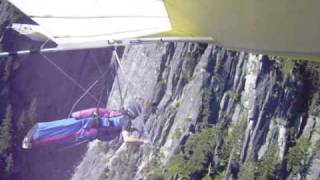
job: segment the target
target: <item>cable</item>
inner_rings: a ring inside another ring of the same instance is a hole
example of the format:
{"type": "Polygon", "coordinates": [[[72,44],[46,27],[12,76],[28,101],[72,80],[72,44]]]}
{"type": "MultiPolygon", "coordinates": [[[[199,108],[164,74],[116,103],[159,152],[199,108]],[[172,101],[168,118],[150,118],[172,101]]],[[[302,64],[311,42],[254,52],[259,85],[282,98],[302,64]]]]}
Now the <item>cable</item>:
{"type": "Polygon", "coordinates": [[[97,80],[83,93],[73,105],[69,113],[68,117],[71,117],[71,114],[76,106],[82,99],[82,98],[86,96],[89,91],[98,83],[98,80],[97,80]]]}
{"type": "Polygon", "coordinates": [[[44,46],[48,43],[50,39],[47,37],[46,41],[43,43],[42,44],[40,47],[40,50],[44,48],[44,46]]]}
{"type": "MultiPolygon", "coordinates": [[[[108,70],[110,69],[108,67],[106,71],[102,73],[102,71],[100,77],[93,83],[89,86],[89,87],[79,98],[73,105],[70,112],[68,116],[69,118],[71,115],[71,114],[76,106],[82,99],[82,98],[86,96],[89,91],[104,77],[110,74],[111,73],[113,72],[108,70]]],[[[99,100],[98,101],[96,107],[99,107],[100,105],[101,100],[103,95],[103,92],[106,86],[105,84],[100,94],[99,100]]],[[[110,64],[109,65],[110,67],[110,64]]]]}
{"type": "Polygon", "coordinates": [[[123,71],[123,66],[121,65],[119,57],[115,49],[113,52],[113,53],[116,59],[117,63],[119,66],[120,70],[122,73],[125,81],[131,85],[136,90],[142,95],[143,93],[137,88],[136,87],[132,82],[130,82],[125,74],[124,69],[123,71]]]}
{"type": "Polygon", "coordinates": [[[120,105],[122,109],[124,105],[124,102],[122,94],[122,90],[121,89],[119,77],[117,73],[116,72],[116,76],[117,84],[119,92],[120,100],[120,105]]]}
{"type": "MultiPolygon", "coordinates": [[[[86,89],[82,86],[68,74],[60,67],[51,60],[50,58],[43,54],[41,54],[42,57],[53,66],[58,70],[66,77],[77,86],[84,92],[86,92],[86,89]]],[[[97,102],[98,100],[95,96],[90,93],[88,93],[91,98],[97,102]]]]}
{"type": "MultiPolygon", "coordinates": [[[[80,83],[79,83],[67,73],[60,67],[55,63],[48,57],[45,55],[40,53],[40,55],[58,70],[66,77],[76,85],[84,92],[86,92],[85,88],[80,85],[80,83]]],[[[41,52],[41,49],[45,48],[44,47],[50,39],[51,38],[47,37],[46,41],[44,41],[41,45],[39,49],[39,52],[41,52]]],[[[91,98],[93,98],[93,100],[98,101],[96,97],[90,93],[88,92],[91,98]]]]}

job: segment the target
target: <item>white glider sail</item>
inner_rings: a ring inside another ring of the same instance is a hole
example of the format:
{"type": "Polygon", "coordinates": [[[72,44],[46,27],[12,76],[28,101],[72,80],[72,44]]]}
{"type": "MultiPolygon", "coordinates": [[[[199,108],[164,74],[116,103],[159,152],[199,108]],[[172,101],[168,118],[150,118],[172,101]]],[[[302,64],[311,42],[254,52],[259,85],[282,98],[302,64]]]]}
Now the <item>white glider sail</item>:
{"type": "Polygon", "coordinates": [[[45,30],[41,29],[41,26],[29,24],[17,24],[15,23],[11,25],[11,28],[15,30],[17,32],[22,35],[24,35],[30,38],[31,40],[41,42],[45,42],[53,39],[49,33],[44,31],[45,30]]]}
{"type": "Polygon", "coordinates": [[[159,0],[8,0],[33,20],[40,25],[42,29],[49,33],[56,43],[61,46],[66,45],[84,43],[92,43],[110,40],[116,40],[144,36],[169,31],[171,30],[170,22],[163,1],[159,0]]]}

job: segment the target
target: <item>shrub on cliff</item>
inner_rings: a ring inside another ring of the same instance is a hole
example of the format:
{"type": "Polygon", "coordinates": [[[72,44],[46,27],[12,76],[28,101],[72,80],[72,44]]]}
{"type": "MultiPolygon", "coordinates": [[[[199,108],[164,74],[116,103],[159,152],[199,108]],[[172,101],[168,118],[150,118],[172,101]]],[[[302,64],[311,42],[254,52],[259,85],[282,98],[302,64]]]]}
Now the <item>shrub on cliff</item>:
{"type": "Polygon", "coordinates": [[[199,133],[191,135],[186,142],[183,148],[181,155],[176,155],[171,158],[168,164],[167,169],[167,175],[170,176],[178,175],[181,178],[189,178],[193,174],[197,173],[201,173],[205,168],[208,162],[213,155],[217,137],[218,131],[215,127],[208,128],[202,129],[199,133]]]}

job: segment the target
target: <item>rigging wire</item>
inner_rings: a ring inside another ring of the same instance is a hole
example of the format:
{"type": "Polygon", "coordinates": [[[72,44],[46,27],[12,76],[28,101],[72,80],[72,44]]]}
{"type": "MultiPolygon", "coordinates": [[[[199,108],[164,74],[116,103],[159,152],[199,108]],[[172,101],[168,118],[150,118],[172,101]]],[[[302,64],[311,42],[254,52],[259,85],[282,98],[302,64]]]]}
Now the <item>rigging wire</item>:
{"type": "Polygon", "coordinates": [[[46,41],[43,43],[42,44],[40,47],[40,50],[44,48],[44,46],[48,43],[50,39],[47,37],[46,41]]]}
{"type": "MultiPolygon", "coordinates": [[[[103,85],[103,88],[101,90],[99,100],[96,105],[96,113],[99,119],[98,107],[99,109],[100,104],[103,94],[104,91],[106,86],[106,82],[104,81],[102,81],[103,85]]],[[[96,4],[97,7],[99,12],[98,13],[98,14],[102,14],[102,7],[99,1],[100,0],[95,0],[96,4]]],[[[94,60],[98,69],[101,75],[102,71],[99,66],[96,58],[94,58],[94,60]]],[[[108,94],[109,94],[107,91],[107,96],[108,98],[108,94]]],[[[106,77],[105,80],[107,79],[106,77]]]]}
{"type": "MultiPolygon", "coordinates": [[[[109,94],[110,96],[112,92],[113,92],[114,88],[113,84],[110,90],[111,91],[107,91],[108,95],[107,93],[108,100],[106,102],[105,107],[109,106],[108,105],[109,98],[109,94]]],[[[115,58],[113,53],[112,56],[110,64],[114,64],[115,63],[115,59],[114,61],[115,58]]],[[[114,65],[112,66],[114,69],[114,71],[116,73],[111,75],[114,76],[115,76],[117,72],[115,68],[114,67],[114,65]]]]}
{"type": "MultiPolygon", "coordinates": [[[[109,73],[106,73],[102,74],[101,78],[104,77],[104,81],[102,81],[103,83],[103,88],[101,90],[99,100],[96,105],[97,110],[96,111],[97,115],[99,115],[98,111],[98,107],[100,107],[100,104],[103,96],[104,90],[105,92],[107,81],[106,83],[107,79],[107,76],[112,73],[112,69],[111,71],[109,71],[109,67],[107,68],[108,72],[109,73]]],[[[107,98],[109,94],[108,90],[107,89],[107,98]]],[[[109,66],[111,65],[110,63],[109,66]]]]}
{"type": "Polygon", "coordinates": [[[80,96],[72,106],[72,107],[69,113],[68,117],[71,117],[71,115],[74,110],[76,106],[82,99],[83,98],[87,95],[87,93],[100,81],[96,80],[93,84],[92,82],[92,86],[91,84],[90,87],[80,96]]]}
{"type": "MultiPolygon", "coordinates": [[[[84,92],[86,92],[85,88],[73,78],[59,66],[55,63],[47,56],[44,54],[40,53],[41,56],[48,62],[53,66],[59,71],[79,88],[84,92]]],[[[46,40],[47,41],[44,41],[41,45],[39,49],[39,52],[41,52],[41,49],[43,49],[45,45],[49,42],[50,38],[48,36],[46,40]]],[[[98,101],[96,97],[90,93],[88,91],[88,93],[93,100],[97,102],[98,101]]]]}
{"type": "Polygon", "coordinates": [[[139,90],[141,89],[137,88],[136,88],[135,84],[133,84],[130,80],[129,82],[128,76],[127,78],[125,71],[124,73],[124,69],[120,61],[120,59],[116,50],[113,50],[113,53],[114,55],[120,70],[123,75],[125,82],[131,85],[135,90],[139,92],[140,96],[141,95],[145,94],[139,90]]]}
{"type": "MultiPolygon", "coordinates": [[[[42,57],[53,66],[58,70],[67,78],[77,86],[84,92],[86,92],[86,89],[73,78],[60,67],[50,59],[50,58],[43,54],[41,54],[42,57]]],[[[95,101],[98,102],[98,99],[93,95],[89,92],[88,91],[88,95],[95,101]]]]}
{"type": "MultiPolygon", "coordinates": [[[[96,65],[100,73],[100,77],[93,83],[89,86],[89,87],[79,98],[73,105],[68,116],[69,118],[71,115],[71,114],[74,110],[76,106],[87,94],[100,80],[105,79],[106,81],[108,75],[112,73],[112,69],[110,72],[109,68],[110,69],[109,67],[112,66],[112,62],[109,63],[108,67],[104,73],[98,65],[96,60],[96,65]]],[[[106,88],[106,82],[104,82],[104,84],[100,94],[100,96],[97,102],[96,106],[98,112],[98,108],[100,105],[101,100],[104,92],[106,88]]],[[[109,93],[107,90],[107,98],[109,93]]]]}
{"type": "MultiPolygon", "coordinates": [[[[103,73],[101,69],[98,65],[96,59],[95,61],[96,65],[99,72],[101,76],[93,83],[89,86],[89,87],[77,100],[73,105],[69,113],[68,117],[71,117],[71,115],[74,110],[76,106],[87,94],[104,76],[106,77],[110,74],[108,73],[112,73],[112,71],[108,71],[109,69],[109,68],[104,72],[103,73]]],[[[98,111],[98,107],[100,106],[101,98],[102,100],[103,93],[106,87],[106,83],[105,83],[101,91],[100,96],[97,102],[96,107],[97,108],[96,113],[99,114],[97,111],[98,111]]],[[[112,60],[109,64],[109,66],[113,63],[112,60]]],[[[109,93],[107,90],[107,96],[108,98],[109,93]]]]}
{"type": "MultiPolygon", "coordinates": [[[[120,100],[120,108],[123,108],[124,102],[121,88],[120,84],[120,80],[117,72],[116,74],[117,84],[119,92],[120,100]]],[[[114,69],[117,69],[115,67],[114,65],[114,69]]]]}
{"type": "Polygon", "coordinates": [[[101,68],[100,68],[98,63],[96,59],[97,58],[93,58],[96,66],[101,76],[103,73],[103,72],[101,68]]]}
{"type": "Polygon", "coordinates": [[[58,148],[60,147],[56,148],[57,151],[64,151],[70,149],[74,147],[78,147],[80,145],[91,141],[92,139],[87,140],[89,139],[85,140],[83,140],[77,143],[71,144],[65,147],[58,148]]]}

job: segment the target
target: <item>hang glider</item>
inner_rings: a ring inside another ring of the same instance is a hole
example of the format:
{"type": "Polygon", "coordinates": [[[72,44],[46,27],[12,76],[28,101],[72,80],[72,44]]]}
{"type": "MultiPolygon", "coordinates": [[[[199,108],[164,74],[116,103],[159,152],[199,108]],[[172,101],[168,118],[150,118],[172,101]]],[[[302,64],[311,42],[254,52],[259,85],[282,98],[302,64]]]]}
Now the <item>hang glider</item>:
{"type": "MultiPolygon", "coordinates": [[[[8,0],[14,5],[34,21],[39,27],[31,29],[29,24],[19,24],[19,26],[36,32],[35,34],[42,34],[53,40],[57,45],[56,49],[66,50],[71,49],[94,48],[103,47],[117,40],[139,37],[147,35],[154,34],[171,30],[171,26],[169,20],[165,7],[162,1],[156,0],[72,0],[56,0],[52,1],[48,0],[8,0]],[[38,32],[41,28],[41,33],[38,32]]],[[[16,23],[12,26],[18,26],[16,23]]]]}
{"type": "Polygon", "coordinates": [[[239,50],[246,50],[263,53],[319,58],[320,54],[320,23],[317,19],[320,15],[318,8],[320,4],[319,0],[299,1],[263,1],[245,0],[241,1],[223,0],[105,0],[8,0],[40,26],[47,33],[47,37],[53,37],[53,41],[57,43],[56,50],[61,50],[104,47],[118,42],[125,43],[161,40],[177,41],[188,41],[217,42],[228,49],[239,50]]]}

